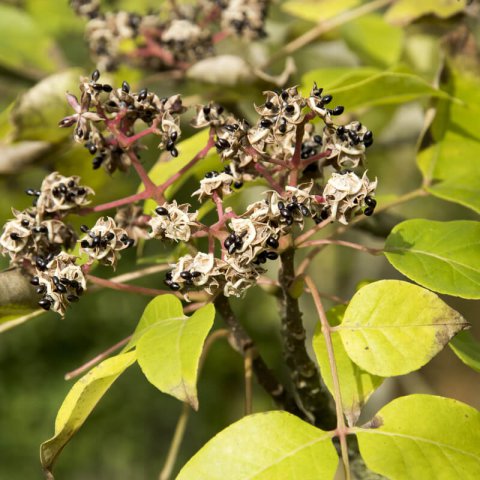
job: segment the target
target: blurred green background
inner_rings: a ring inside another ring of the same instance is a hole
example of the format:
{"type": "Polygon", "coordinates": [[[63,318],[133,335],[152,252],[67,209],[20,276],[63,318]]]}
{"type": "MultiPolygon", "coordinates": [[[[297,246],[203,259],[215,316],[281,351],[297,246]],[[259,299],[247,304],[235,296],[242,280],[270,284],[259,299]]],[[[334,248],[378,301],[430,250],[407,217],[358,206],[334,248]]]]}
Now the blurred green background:
{"type": "MultiPolygon", "coordinates": [[[[75,17],[65,0],[0,1],[0,183],[0,223],[11,217],[11,208],[25,209],[32,200],[22,193],[28,187],[38,187],[46,173],[56,168],[63,174],[77,174],[97,191],[96,204],[132,193],[139,186],[136,177],[91,170],[90,157],[81,147],[71,145],[68,131],[58,131],[56,124],[70,110],[62,99],[66,88],[75,93],[76,78],[94,70],[84,39],[84,21],[75,17]],[[36,109],[39,118],[21,115],[22,95],[53,74],[36,109]],[[12,112],[20,111],[21,122],[12,122],[12,112]],[[26,148],[28,154],[19,154],[19,146],[26,148]]],[[[73,382],[64,381],[63,376],[132,332],[149,298],[136,295],[104,290],[87,295],[62,319],[49,312],[0,335],[0,479],[17,480],[43,478],[37,453],[41,442],[52,436],[56,412],[73,382]]],[[[118,380],[59,458],[56,470],[57,479],[124,479],[135,480],[156,478],[163,464],[181,405],[149,384],[135,366],[118,380]]],[[[467,28],[474,32],[473,43],[478,46],[478,31],[475,17],[459,15],[409,17],[405,20],[382,10],[335,28],[294,54],[297,71],[289,83],[298,84],[305,73],[322,68],[343,67],[354,70],[362,65],[385,69],[401,66],[432,83],[442,58],[440,45],[445,35],[467,28]]],[[[354,113],[375,132],[376,142],[369,153],[369,177],[379,177],[378,195],[380,199],[412,190],[422,183],[415,161],[416,143],[421,132],[428,98],[412,102],[361,109],[354,113]]],[[[200,411],[191,416],[178,468],[215,433],[243,415],[243,378],[241,358],[221,341],[211,349],[199,382],[200,411]]],[[[372,413],[394,396],[416,392],[427,392],[452,397],[480,408],[479,376],[462,364],[448,347],[427,366],[411,375],[387,380],[369,402],[368,410],[372,413]]],[[[265,42],[248,44],[228,40],[220,45],[220,52],[240,55],[256,66],[289,41],[313,27],[315,23],[366,1],[280,1],[272,7],[267,26],[269,37],[265,42]]],[[[232,86],[202,82],[196,78],[180,81],[124,67],[110,77],[118,84],[125,78],[136,88],[147,86],[163,96],[181,92],[188,104],[215,99],[247,118],[254,118],[252,103],[260,101],[262,91],[272,86],[259,79],[232,86]]],[[[321,290],[349,300],[360,280],[402,277],[382,258],[331,246],[316,259],[312,270],[321,290]]],[[[282,363],[276,300],[260,289],[252,289],[243,300],[235,300],[232,304],[269,363],[285,379],[282,363]]],[[[394,224],[404,218],[457,219],[477,219],[477,215],[465,208],[433,198],[421,198],[400,207],[383,220],[394,224]]],[[[445,296],[445,300],[472,322],[474,335],[479,337],[478,304],[445,296]]],[[[159,7],[162,2],[150,0],[101,2],[107,8],[121,8],[143,12],[148,6],[159,7]]],[[[383,246],[383,237],[358,229],[347,234],[346,238],[374,247],[383,246]]],[[[134,251],[124,255],[116,273],[120,274],[140,268],[134,251]]],[[[310,302],[304,298],[305,322],[310,335],[317,321],[310,302]]],[[[274,408],[269,399],[256,387],[254,411],[274,408]]],[[[152,141],[142,159],[149,168],[159,155],[152,141]]],[[[243,205],[258,198],[258,187],[242,194],[238,202],[243,205]]],[[[136,283],[162,289],[161,274],[136,283]]],[[[166,251],[159,243],[147,247],[145,256],[160,255],[166,251]]],[[[195,184],[193,179],[179,192],[179,199],[187,200],[195,184]]],[[[283,69],[284,58],[271,65],[269,73],[278,73],[283,69]]],[[[99,267],[97,274],[108,278],[113,272],[99,267]]],[[[93,219],[73,219],[78,225],[93,219]]],[[[192,133],[185,123],[184,138],[192,133]]],[[[1,257],[0,266],[7,267],[8,262],[1,257]]],[[[270,275],[276,275],[272,265],[270,275]]]]}

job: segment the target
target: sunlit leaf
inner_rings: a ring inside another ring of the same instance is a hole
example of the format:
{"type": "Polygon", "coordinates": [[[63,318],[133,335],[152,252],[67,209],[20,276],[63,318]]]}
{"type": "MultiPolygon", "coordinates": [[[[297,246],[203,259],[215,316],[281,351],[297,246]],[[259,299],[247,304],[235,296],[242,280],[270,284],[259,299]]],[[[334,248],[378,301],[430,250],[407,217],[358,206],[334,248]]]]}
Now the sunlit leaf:
{"type": "Polygon", "coordinates": [[[401,223],[394,228],[387,239],[385,245],[385,255],[392,265],[402,273],[419,284],[437,292],[453,295],[465,298],[480,298],[480,222],[468,221],[458,221],[442,222],[419,219],[413,219],[401,223]]]}
{"type": "Polygon", "coordinates": [[[308,21],[317,22],[323,21],[331,18],[362,3],[362,0],[288,0],[282,4],[282,8],[285,12],[308,21]]]}
{"type": "Polygon", "coordinates": [[[405,374],[423,366],[441,350],[455,334],[468,326],[465,319],[433,293],[423,288],[406,282],[395,280],[382,280],[370,284],[360,289],[352,298],[346,310],[342,323],[334,329],[339,332],[347,354],[361,368],[373,374],[386,377],[405,374]]]}
{"type": "MultiPolygon", "coordinates": [[[[372,375],[358,367],[350,358],[346,352],[338,332],[332,332],[332,340],[334,351],[336,367],[339,379],[342,402],[344,412],[350,426],[355,424],[361,412],[363,406],[374,391],[380,386],[384,379],[378,376],[372,375]]],[[[322,379],[333,396],[334,391],[333,380],[325,341],[319,324],[316,329],[313,340],[313,346],[316,357],[319,364],[322,379]]],[[[335,326],[340,324],[346,308],[345,306],[337,306],[326,313],[331,326],[335,326]]]]}
{"type": "Polygon", "coordinates": [[[138,362],[147,379],[160,390],[190,404],[194,409],[198,408],[197,390],[196,385],[199,362],[205,339],[213,324],[215,313],[214,304],[209,304],[199,309],[190,317],[184,315],[181,303],[174,295],[162,295],[151,301],[145,311],[130,343],[127,348],[135,344],[138,362]]]}
{"type": "Polygon", "coordinates": [[[449,345],[455,354],[460,358],[462,362],[478,372],[480,372],[480,342],[474,338],[470,331],[464,331],[455,336],[450,342],[449,345]]]}
{"type": "Polygon", "coordinates": [[[0,29],[2,33],[2,40],[0,43],[0,65],[5,68],[23,74],[37,78],[43,74],[57,71],[61,67],[58,61],[60,53],[55,43],[35,22],[28,14],[16,8],[6,5],[0,5],[0,29]]]}
{"type": "Polygon", "coordinates": [[[361,455],[370,469],[392,480],[418,479],[427,480],[475,480],[480,478],[480,412],[473,408],[456,400],[428,395],[412,395],[395,399],[379,411],[373,421],[373,428],[356,430],[361,455]]]}
{"type": "Polygon", "coordinates": [[[176,480],[277,480],[289,478],[306,480],[333,479],[336,471],[338,460],[336,451],[331,441],[331,433],[322,431],[286,412],[273,411],[245,417],[219,433],[195,454],[182,469],[176,480]]]}
{"type": "Polygon", "coordinates": [[[442,18],[446,18],[464,10],[467,0],[396,0],[386,14],[386,20],[396,23],[404,24],[412,21],[423,15],[432,14],[442,18]]]}
{"type": "Polygon", "coordinates": [[[372,15],[366,15],[344,25],[341,30],[342,35],[350,49],[357,53],[363,59],[369,63],[381,66],[390,66],[396,63],[399,59],[402,49],[404,36],[404,32],[401,28],[393,26],[387,23],[382,15],[370,14],[372,15]]]}
{"type": "Polygon", "coordinates": [[[91,370],[79,380],[75,384],[69,392],[58,412],[55,424],[55,435],[41,445],[40,454],[42,466],[47,472],[51,472],[58,455],[83,424],[97,404],[116,379],[135,361],[135,351],[115,356],[106,360],[91,370]]]}

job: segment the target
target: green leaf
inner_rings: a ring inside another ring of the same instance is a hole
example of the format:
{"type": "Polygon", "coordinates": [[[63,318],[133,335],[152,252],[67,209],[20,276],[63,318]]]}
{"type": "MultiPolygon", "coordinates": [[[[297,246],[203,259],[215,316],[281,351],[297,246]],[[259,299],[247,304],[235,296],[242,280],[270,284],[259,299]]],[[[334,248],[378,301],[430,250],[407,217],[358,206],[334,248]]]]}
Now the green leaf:
{"type": "Polygon", "coordinates": [[[41,463],[45,471],[50,473],[57,458],[61,451],[83,424],[96,405],[113,383],[135,360],[135,351],[115,356],[104,361],[90,371],[79,380],[75,384],[69,392],[58,412],[55,423],[55,435],[41,445],[40,450],[41,463]]]}
{"type": "Polygon", "coordinates": [[[412,395],[396,399],[380,410],[373,420],[373,429],[356,429],[360,452],[368,468],[392,480],[418,479],[425,480],[477,480],[480,476],[480,412],[473,408],[456,400],[428,395],[412,395]]]}
{"type": "Polygon", "coordinates": [[[199,363],[205,339],[213,325],[215,310],[213,304],[209,304],[199,309],[190,317],[184,315],[180,301],[172,295],[162,295],[151,301],[144,312],[131,342],[136,343],[136,349],[138,362],[147,379],[160,390],[182,401],[188,402],[194,409],[198,409],[198,404],[196,384],[199,363]]]}
{"type": "MultiPolygon", "coordinates": [[[[332,332],[332,341],[334,350],[335,362],[339,379],[343,409],[349,425],[352,426],[356,423],[363,407],[371,395],[382,383],[384,379],[378,376],[372,375],[358,367],[350,358],[346,352],[338,332],[332,332]]],[[[329,391],[333,396],[334,391],[333,380],[325,341],[321,329],[321,325],[318,323],[313,340],[313,347],[320,369],[322,378],[329,391]]],[[[335,326],[340,324],[347,306],[342,306],[333,307],[327,314],[328,319],[331,326],[335,326]]]]}
{"type": "Polygon", "coordinates": [[[197,452],[182,469],[176,480],[277,480],[286,478],[308,480],[333,480],[339,459],[331,440],[332,433],[322,431],[286,412],[272,411],[245,417],[219,433],[197,452]]]}
{"type": "Polygon", "coordinates": [[[442,18],[447,18],[464,10],[467,0],[397,0],[391,7],[386,14],[386,20],[395,23],[403,24],[411,22],[421,16],[431,14],[435,15],[442,18]]]}
{"type": "Polygon", "coordinates": [[[11,120],[15,128],[14,140],[39,140],[53,142],[59,142],[72,134],[71,129],[58,127],[58,123],[63,117],[75,113],[66,101],[65,94],[68,90],[77,92],[81,72],[75,68],[47,77],[25,93],[15,103],[11,112],[11,120]]]}
{"type": "Polygon", "coordinates": [[[449,345],[453,351],[460,359],[465,364],[480,373],[480,342],[474,338],[470,331],[464,331],[455,336],[450,342],[449,345]]]}
{"type": "Polygon", "coordinates": [[[468,324],[460,314],[451,308],[432,292],[412,284],[396,280],[382,280],[370,284],[360,289],[351,300],[346,310],[342,323],[333,329],[339,332],[346,351],[350,358],[359,366],[370,373],[386,377],[405,374],[418,369],[424,365],[440,351],[457,332],[468,327],[468,324]]]}
{"type": "Polygon", "coordinates": [[[0,65],[5,68],[9,69],[29,77],[37,78],[46,73],[51,73],[57,71],[60,67],[58,60],[60,54],[58,49],[53,40],[46,34],[41,29],[28,14],[16,8],[5,5],[0,5],[0,29],[2,32],[2,40],[0,44],[0,65]]]}
{"type": "MultiPolygon", "coordinates": [[[[179,153],[179,157],[166,161],[161,158],[152,168],[149,173],[150,177],[155,184],[159,185],[163,183],[176,173],[193,159],[197,153],[205,147],[209,138],[209,133],[208,129],[204,129],[179,143],[177,146],[179,153]]],[[[197,172],[205,172],[214,168],[219,168],[222,163],[214,150],[208,154],[205,158],[201,160],[190,169],[187,174],[182,175],[174,184],[167,189],[166,194],[167,199],[171,198],[180,187],[187,181],[190,176],[199,174],[197,172]]],[[[144,211],[150,213],[157,205],[155,201],[151,200],[147,200],[144,205],[144,211]]],[[[143,185],[138,189],[143,191],[143,185]]]]}
{"type": "Polygon", "coordinates": [[[282,10],[292,15],[311,22],[318,22],[327,20],[340,14],[345,11],[350,9],[362,3],[362,0],[288,0],[282,4],[282,10]]]}
{"type": "Polygon", "coordinates": [[[390,66],[398,62],[402,51],[404,35],[403,29],[388,24],[382,15],[374,14],[370,14],[362,17],[343,26],[341,30],[342,35],[350,49],[359,54],[360,58],[367,62],[384,67],[390,66]]]}
{"type": "Polygon", "coordinates": [[[402,222],[393,228],[385,243],[385,256],[394,267],[409,278],[423,286],[437,292],[472,299],[480,299],[480,222],[468,221],[458,221],[442,222],[419,219],[414,219],[402,222]]]}

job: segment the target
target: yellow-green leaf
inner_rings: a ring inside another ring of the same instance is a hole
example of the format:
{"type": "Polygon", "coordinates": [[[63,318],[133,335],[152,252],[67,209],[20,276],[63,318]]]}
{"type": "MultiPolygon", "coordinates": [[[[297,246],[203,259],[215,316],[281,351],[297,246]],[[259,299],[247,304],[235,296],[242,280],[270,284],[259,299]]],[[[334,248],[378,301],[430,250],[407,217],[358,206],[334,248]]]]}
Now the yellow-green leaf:
{"type": "Polygon", "coordinates": [[[75,384],[69,392],[58,412],[55,423],[55,432],[54,436],[42,444],[40,450],[41,463],[46,472],[50,472],[58,456],[64,447],[81,427],[96,405],[113,383],[135,360],[135,351],[115,356],[106,360],[91,370],[79,380],[75,384]]]}
{"type": "Polygon", "coordinates": [[[354,296],[347,307],[342,323],[333,329],[339,332],[346,351],[350,358],[359,366],[370,373],[385,377],[405,374],[423,366],[441,350],[456,333],[468,327],[466,320],[457,312],[451,308],[435,294],[423,288],[406,282],[395,280],[382,280],[370,284],[360,289],[354,296]]]}
{"type": "Polygon", "coordinates": [[[403,24],[411,22],[421,16],[431,14],[435,15],[442,18],[447,18],[464,10],[467,0],[396,0],[386,14],[386,20],[395,23],[403,24]]]}
{"type": "MultiPolygon", "coordinates": [[[[339,379],[343,409],[349,425],[352,426],[356,423],[364,405],[373,392],[382,384],[384,378],[370,374],[352,362],[344,347],[338,332],[332,332],[332,341],[334,350],[335,362],[339,379]]],[[[332,395],[334,391],[333,380],[325,341],[319,324],[316,329],[313,340],[313,347],[320,369],[322,378],[332,395]]],[[[340,323],[345,311],[346,307],[342,305],[333,308],[326,314],[331,326],[335,326],[340,323]]]]}
{"type": "Polygon", "coordinates": [[[180,301],[172,295],[164,295],[155,298],[147,307],[132,340],[136,345],[137,360],[147,379],[161,391],[190,404],[194,409],[198,409],[197,389],[196,385],[199,362],[205,339],[213,325],[215,310],[213,304],[209,304],[199,309],[190,317],[184,315],[180,301]]]}
{"type": "Polygon", "coordinates": [[[368,468],[392,480],[418,479],[425,480],[477,480],[480,476],[480,412],[473,408],[456,400],[428,395],[412,395],[396,399],[381,409],[373,420],[373,429],[356,429],[360,452],[368,468]]]}
{"type": "Polygon", "coordinates": [[[282,8],[285,12],[308,21],[317,22],[324,21],[340,14],[362,3],[362,0],[288,0],[282,4],[282,8]]]}
{"type": "Polygon", "coordinates": [[[191,458],[178,475],[177,480],[273,480],[290,479],[313,480],[329,480],[334,478],[339,458],[331,441],[332,433],[322,431],[286,412],[272,411],[245,417],[219,433],[191,458]]]}
{"type": "Polygon", "coordinates": [[[464,331],[455,336],[450,342],[449,345],[453,351],[460,359],[466,365],[480,373],[480,342],[476,339],[475,339],[470,331],[464,331]]]}
{"type": "Polygon", "coordinates": [[[413,219],[401,223],[394,227],[387,239],[385,245],[385,256],[394,267],[409,278],[422,285],[437,292],[472,299],[480,299],[480,222],[468,221],[458,221],[442,222],[419,219],[413,219]]]}

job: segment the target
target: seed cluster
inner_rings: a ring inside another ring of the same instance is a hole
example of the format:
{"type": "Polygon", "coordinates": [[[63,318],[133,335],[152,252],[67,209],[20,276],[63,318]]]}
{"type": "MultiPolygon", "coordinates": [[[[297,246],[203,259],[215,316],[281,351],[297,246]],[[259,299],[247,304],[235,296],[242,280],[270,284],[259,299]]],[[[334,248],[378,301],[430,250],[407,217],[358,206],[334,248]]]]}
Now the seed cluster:
{"type": "Polygon", "coordinates": [[[115,70],[123,63],[132,64],[139,67],[162,70],[187,66],[197,61],[214,54],[213,42],[215,34],[220,30],[228,34],[250,40],[265,37],[265,22],[269,0],[200,0],[194,3],[167,5],[165,13],[150,11],[143,15],[127,11],[101,12],[99,0],[71,0],[70,4],[77,14],[87,19],[86,36],[91,54],[95,60],[99,69],[109,71],[115,70]]]}
{"type": "Polygon", "coordinates": [[[189,242],[193,229],[199,225],[196,221],[198,212],[188,213],[190,205],[186,204],[178,205],[174,199],[171,203],[165,203],[155,209],[155,213],[148,223],[152,229],[149,237],[160,239],[168,238],[176,241],[189,242]]]}
{"type": "Polygon", "coordinates": [[[94,170],[102,166],[111,174],[116,170],[127,171],[131,164],[131,159],[128,153],[131,147],[136,152],[136,145],[125,144],[125,140],[134,135],[134,128],[137,121],[141,121],[148,126],[155,124],[157,128],[151,132],[160,137],[160,147],[170,152],[173,157],[179,156],[175,144],[180,136],[179,115],[185,111],[179,95],[161,98],[144,88],[137,93],[130,92],[130,85],[124,81],[121,87],[115,89],[111,85],[99,83],[100,75],[99,71],[95,70],[90,79],[83,78],[80,85],[81,95],[80,102],[73,94],[67,94],[67,99],[76,113],[66,117],[60,121],[59,127],[69,127],[74,125],[74,140],[84,145],[93,157],[92,163],[94,170]],[[122,138],[118,138],[117,131],[121,134],[122,138]]]}

